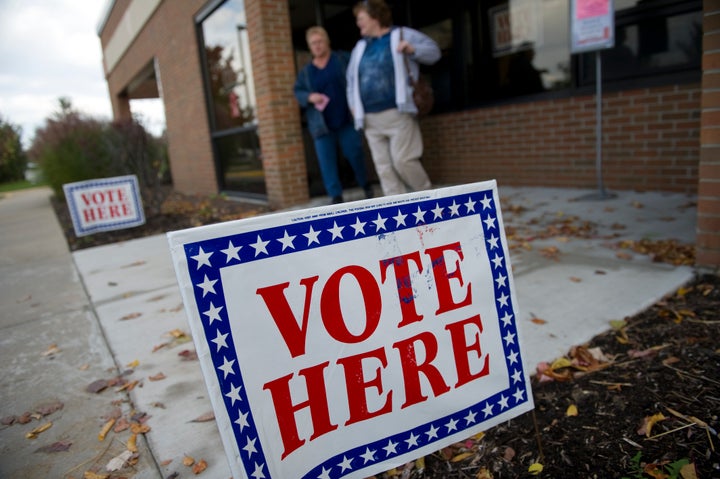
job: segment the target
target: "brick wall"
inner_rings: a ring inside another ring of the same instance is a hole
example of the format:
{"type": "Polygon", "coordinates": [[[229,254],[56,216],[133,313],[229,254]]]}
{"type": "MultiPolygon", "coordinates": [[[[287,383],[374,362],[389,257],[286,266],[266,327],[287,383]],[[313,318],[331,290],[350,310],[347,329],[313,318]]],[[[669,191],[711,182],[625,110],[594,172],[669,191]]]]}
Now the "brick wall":
{"type": "Polygon", "coordinates": [[[702,121],[698,192],[698,215],[696,249],[697,265],[702,268],[709,268],[720,272],[720,0],[704,0],[703,41],[703,67],[701,113],[702,121]]]}
{"type": "MultiPolygon", "coordinates": [[[[218,183],[212,153],[207,110],[203,90],[202,74],[199,68],[199,54],[193,18],[196,12],[205,5],[206,0],[184,0],[180,2],[164,0],[107,78],[115,117],[122,117],[127,100],[123,95],[124,89],[137,74],[157,57],[159,69],[156,73],[161,81],[167,128],[171,169],[174,188],[181,192],[210,194],[218,192],[218,183]]],[[[116,25],[130,2],[119,2],[113,9],[108,25],[116,25]]],[[[104,30],[100,38],[107,38],[104,30]]]]}
{"type": "MultiPolygon", "coordinates": [[[[596,123],[595,96],[591,95],[530,103],[521,103],[436,116],[423,120],[425,147],[425,164],[434,183],[457,183],[497,178],[499,185],[594,188],[598,185],[596,163],[596,123]]],[[[603,93],[603,182],[606,189],[667,191],[697,193],[700,122],[700,86],[695,84],[607,93],[603,93]]]]}
{"type": "Polygon", "coordinates": [[[295,79],[295,71],[288,4],[274,0],[245,0],[249,35],[253,40],[250,44],[258,110],[259,135],[269,203],[274,207],[284,207],[307,202],[309,194],[299,111],[292,89],[295,79]]]}

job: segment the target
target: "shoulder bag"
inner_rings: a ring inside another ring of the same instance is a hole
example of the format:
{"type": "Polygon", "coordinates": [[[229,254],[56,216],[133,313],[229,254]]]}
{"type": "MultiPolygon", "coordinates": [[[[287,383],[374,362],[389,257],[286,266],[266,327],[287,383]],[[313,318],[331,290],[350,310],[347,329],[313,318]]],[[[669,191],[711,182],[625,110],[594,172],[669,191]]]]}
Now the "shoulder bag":
{"type": "MultiPolygon", "coordinates": [[[[432,110],[434,103],[434,93],[429,83],[418,73],[418,79],[414,79],[411,72],[407,55],[403,53],[404,61],[410,85],[413,89],[413,100],[418,110],[418,117],[426,116],[432,110]]],[[[400,38],[401,42],[403,39],[403,29],[401,26],[400,38]]]]}

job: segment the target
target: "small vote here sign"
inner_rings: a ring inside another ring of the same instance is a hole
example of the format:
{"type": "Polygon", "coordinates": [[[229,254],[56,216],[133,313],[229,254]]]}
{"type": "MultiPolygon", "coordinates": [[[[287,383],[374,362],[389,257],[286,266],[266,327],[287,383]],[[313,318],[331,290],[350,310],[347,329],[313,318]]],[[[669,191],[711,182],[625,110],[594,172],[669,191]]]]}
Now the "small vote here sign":
{"type": "Polygon", "coordinates": [[[138,185],[137,177],[133,175],[90,180],[66,184],[63,187],[76,235],[83,236],[98,232],[128,228],[141,225],[145,223],[144,213],[138,185]]]}
{"type": "Polygon", "coordinates": [[[169,233],[169,243],[197,351],[233,475],[238,478],[365,478],[430,453],[534,408],[528,374],[523,368],[517,322],[517,304],[496,184],[493,181],[264,216],[169,233]]]}

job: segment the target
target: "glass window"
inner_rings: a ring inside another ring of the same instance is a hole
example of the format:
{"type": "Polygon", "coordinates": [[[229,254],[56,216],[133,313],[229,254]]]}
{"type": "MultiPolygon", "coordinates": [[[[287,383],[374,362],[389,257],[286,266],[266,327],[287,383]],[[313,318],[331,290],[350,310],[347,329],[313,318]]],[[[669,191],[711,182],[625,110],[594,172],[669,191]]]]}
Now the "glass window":
{"type": "MultiPolygon", "coordinates": [[[[529,100],[558,91],[567,91],[594,83],[595,52],[582,55],[571,55],[569,41],[569,14],[570,0],[448,0],[441,2],[430,0],[393,0],[388,2],[392,7],[395,24],[412,26],[438,41],[443,56],[434,66],[421,66],[421,72],[431,78],[436,97],[434,113],[460,110],[523,97],[529,100]]],[[[602,51],[604,82],[662,79],[663,74],[700,72],[702,21],[702,0],[614,0],[616,35],[616,48],[602,51]]],[[[358,36],[349,12],[354,0],[290,0],[294,26],[297,19],[304,18],[307,24],[317,20],[311,5],[318,6],[333,41],[350,49],[358,36]]],[[[298,30],[298,43],[304,40],[298,30]]]]}
{"type": "Polygon", "coordinates": [[[266,191],[257,131],[256,103],[245,11],[243,0],[229,0],[224,2],[201,22],[201,30],[206,76],[207,96],[209,103],[211,128],[221,189],[251,195],[264,195],[266,191]]]}
{"type": "Polygon", "coordinates": [[[255,90],[253,80],[244,6],[243,0],[229,0],[211,14],[202,24],[207,72],[209,77],[209,86],[213,109],[215,131],[221,131],[230,128],[255,124],[255,90]]]}
{"type": "MultiPolygon", "coordinates": [[[[702,13],[699,6],[691,2],[668,5],[667,1],[664,8],[648,8],[647,2],[640,0],[637,6],[616,12],[615,38],[615,48],[601,51],[603,82],[608,81],[655,76],[665,73],[687,70],[696,70],[699,74],[702,54],[702,13]]],[[[579,79],[580,84],[589,84],[595,81],[595,64],[591,53],[582,55],[579,79]]]]}
{"type": "Polygon", "coordinates": [[[563,0],[511,0],[495,5],[487,10],[487,27],[490,33],[490,47],[494,65],[498,78],[495,97],[505,97],[535,94],[550,90],[565,88],[570,85],[570,57],[568,41],[568,2],[563,0]]]}

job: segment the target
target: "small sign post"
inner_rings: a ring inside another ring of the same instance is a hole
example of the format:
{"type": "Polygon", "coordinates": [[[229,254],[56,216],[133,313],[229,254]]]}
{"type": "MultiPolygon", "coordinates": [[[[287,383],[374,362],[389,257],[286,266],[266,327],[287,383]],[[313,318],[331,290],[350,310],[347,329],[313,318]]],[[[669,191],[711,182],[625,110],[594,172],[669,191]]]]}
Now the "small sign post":
{"type": "Polygon", "coordinates": [[[570,5],[571,54],[595,51],[596,83],[596,173],[599,193],[583,197],[583,199],[610,199],[616,195],[607,193],[604,187],[602,172],[602,73],[601,50],[614,47],[614,9],[613,0],[571,0],[570,5]]]}
{"type": "Polygon", "coordinates": [[[232,473],[237,478],[365,478],[431,453],[534,408],[528,372],[523,368],[517,322],[517,302],[495,181],[474,184],[264,216],[168,233],[168,240],[196,348],[232,473]]]}
{"type": "Polygon", "coordinates": [[[125,176],[90,180],[86,181],[64,184],[63,189],[71,215],[75,233],[78,237],[100,232],[135,227],[145,223],[144,212],[136,175],[125,176]]]}

